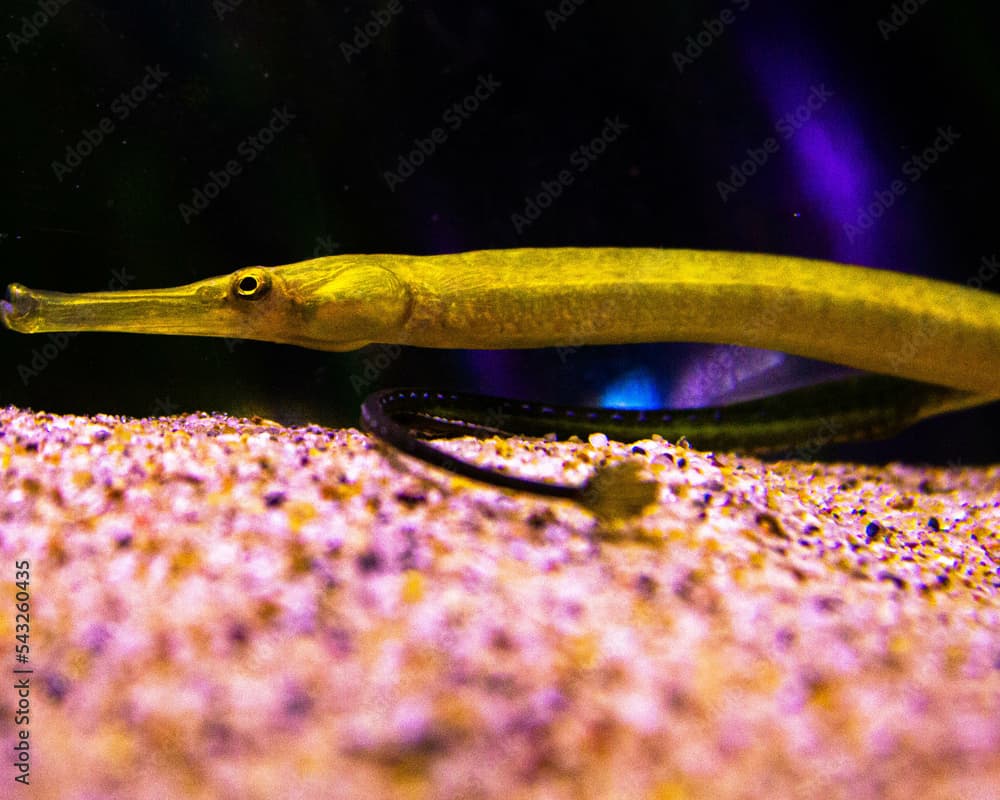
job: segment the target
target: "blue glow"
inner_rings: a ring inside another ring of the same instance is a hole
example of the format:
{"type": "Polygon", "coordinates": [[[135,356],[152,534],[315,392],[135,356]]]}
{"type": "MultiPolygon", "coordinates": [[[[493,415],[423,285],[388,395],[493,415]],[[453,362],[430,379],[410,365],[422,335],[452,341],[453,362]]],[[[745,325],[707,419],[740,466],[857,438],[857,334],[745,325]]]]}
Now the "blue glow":
{"type": "Polygon", "coordinates": [[[657,408],[660,404],[660,397],[652,371],[646,368],[638,368],[625,373],[609,383],[601,395],[600,404],[605,407],[626,408],[657,408]]]}

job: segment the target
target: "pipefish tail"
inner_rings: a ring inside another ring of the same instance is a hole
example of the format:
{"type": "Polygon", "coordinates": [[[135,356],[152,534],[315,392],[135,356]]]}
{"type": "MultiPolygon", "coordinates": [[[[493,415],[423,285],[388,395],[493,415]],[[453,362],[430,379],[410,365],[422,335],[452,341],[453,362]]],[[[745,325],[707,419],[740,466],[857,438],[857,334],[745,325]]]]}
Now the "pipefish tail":
{"type": "Polygon", "coordinates": [[[380,390],[369,395],[362,404],[362,426],[402,452],[465,477],[501,487],[575,501],[606,517],[633,516],[656,498],[644,492],[635,472],[599,469],[594,478],[581,485],[544,483],[475,465],[437,449],[419,437],[469,436],[585,436],[596,430],[624,443],[650,437],[652,431],[670,440],[693,437],[699,449],[769,453],[788,450],[805,459],[830,443],[888,437],[927,417],[981,404],[983,399],[972,393],[875,374],[863,374],[726,406],[683,409],[629,410],[529,403],[520,400],[470,394],[448,393],[416,388],[380,390]]]}
{"type": "MultiPolygon", "coordinates": [[[[804,440],[820,418],[836,429],[836,439],[884,435],[930,415],[1000,399],[1000,295],[906,274],[787,256],[711,251],[634,248],[553,248],[490,250],[431,256],[385,255],[338,255],[270,268],[254,266],[177,288],[70,294],[32,290],[13,283],[0,307],[4,325],[19,332],[105,331],[250,338],[340,352],[375,343],[444,348],[492,349],[679,341],[755,346],[842,364],[896,379],[876,381],[869,377],[804,394],[800,391],[708,414],[648,411],[625,426],[591,408],[574,414],[573,420],[631,439],[658,432],[682,433],[699,446],[753,449],[804,440]],[[682,419],[666,428],[665,413],[682,419]]],[[[371,430],[402,449],[407,426],[392,420],[397,413],[426,423],[432,412],[384,395],[366,401],[364,419],[371,430]]],[[[513,432],[548,430],[567,431],[570,414],[534,414],[541,406],[510,416],[504,429],[513,432]]],[[[462,410],[475,418],[482,405],[462,398],[462,410]]],[[[430,392],[423,400],[430,407],[441,402],[430,392]]],[[[497,484],[493,473],[474,476],[497,484]]],[[[511,488],[539,490],[529,483],[511,488]]]]}

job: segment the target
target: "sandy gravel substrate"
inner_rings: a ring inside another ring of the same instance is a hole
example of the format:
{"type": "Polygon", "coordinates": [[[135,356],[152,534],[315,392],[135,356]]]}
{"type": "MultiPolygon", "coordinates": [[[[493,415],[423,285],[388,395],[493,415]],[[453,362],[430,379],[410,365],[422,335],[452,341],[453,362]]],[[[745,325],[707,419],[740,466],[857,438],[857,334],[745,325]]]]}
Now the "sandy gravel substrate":
{"type": "Polygon", "coordinates": [[[659,501],[642,516],[613,526],[579,508],[464,482],[385,451],[362,433],[203,414],[154,419],[58,416],[7,408],[0,412],[0,543],[4,606],[0,613],[0,743],[0,797],[65,798],[616,798],[1000,798],[1000,467],[933,469],[758,461],[647,440],[635,444],[457,440],[441,446],[528,474],[582,479],[595,463],[639,458],[659,485],[659,501]],[[31,787],[15,784],[14,618],[16,560],[30,561],[31,787]]]}

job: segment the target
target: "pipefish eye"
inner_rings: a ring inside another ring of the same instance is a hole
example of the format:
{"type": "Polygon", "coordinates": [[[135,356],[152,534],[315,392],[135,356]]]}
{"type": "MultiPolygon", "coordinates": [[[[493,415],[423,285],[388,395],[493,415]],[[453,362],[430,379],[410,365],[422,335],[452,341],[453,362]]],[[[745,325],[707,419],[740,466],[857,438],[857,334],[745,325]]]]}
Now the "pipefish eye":
{"type": "Polygon", "coordinates": [[[268,293],[271,286],[271,280],[269,275],[265,270],[258,268],[252,268],[235,273],[232,284],[232,291],[235,296],[242,299],[254,300],[259,299],[268,293]]]}

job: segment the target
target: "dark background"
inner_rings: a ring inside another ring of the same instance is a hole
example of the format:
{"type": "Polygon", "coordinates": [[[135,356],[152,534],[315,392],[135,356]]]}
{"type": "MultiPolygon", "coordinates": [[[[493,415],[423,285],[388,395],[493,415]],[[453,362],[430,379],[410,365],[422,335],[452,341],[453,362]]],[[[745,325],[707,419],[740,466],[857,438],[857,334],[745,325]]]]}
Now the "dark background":
{"type": "MultiPolygon", "coordinates": [[[[1000,248],[997,220],[1000,60],[988,3],[863,3],[835,9],[756,1],[645,3],[373,3],[156,2],[8,2],[0,18],[4,107],[0,282],[67,291],[105,289],[116,274],[132,288],[177,285],[249,265],[287,263],[329,253],[377,252],[430,253],[519,246],[628,245],[748,250],[794,254],[910,271],[966,284],[1000,248]],[[534,222],[518,231],[512,220],[610,119],[628,126],[534,222]],[[739,190],[721,199],[718,183],[770,136],[780,145],[739,190]],[[233,158],[243,169],[200,213],[184,220],[180,208],[233,158]],[[437,126],[448,136],[409,178],[391,188],[386,177],[437,126]],[[873,225],[851,237],[844,228],[899,177],[908,188],[873,225]],[[295,118],[249,163],[240,146],[283,107],[295,118]],[[914,182],[904,175],[904,164],[949,127],[959,135],[914,182]],[[489,79],[500,86],[455,128],[445,123],[447,110],[489,79]],[[816,92],[830,96],[786,139],[775,126],[816,92]],[[68,154],[107,116],[114,130],[69,169],[68,154]],[[137,87],[149,68],[168,74],[132,109],[115,100],[137,87]]],[[[667,346],[487,353],[405,350],[399,355],[377,348],[342,354],[219,339],[86,334],[59,340],[0,331],[0,402],[59,412],[144,415],[204,410],[257,413],[287,422],[355,423],[362,393],[385,385],[418,384],[529,397],[554,402],[615,400],[655,404],[678,397],[678,380],[695,358],[730,365],[729,353],[667,346]]],[[[831,455],[969,464],[999,459],[996,406],[926,422],[893,442],[836,450],[831,455]]],[[[983,288],[1000,290],[996,275],[983,288]]]]}

